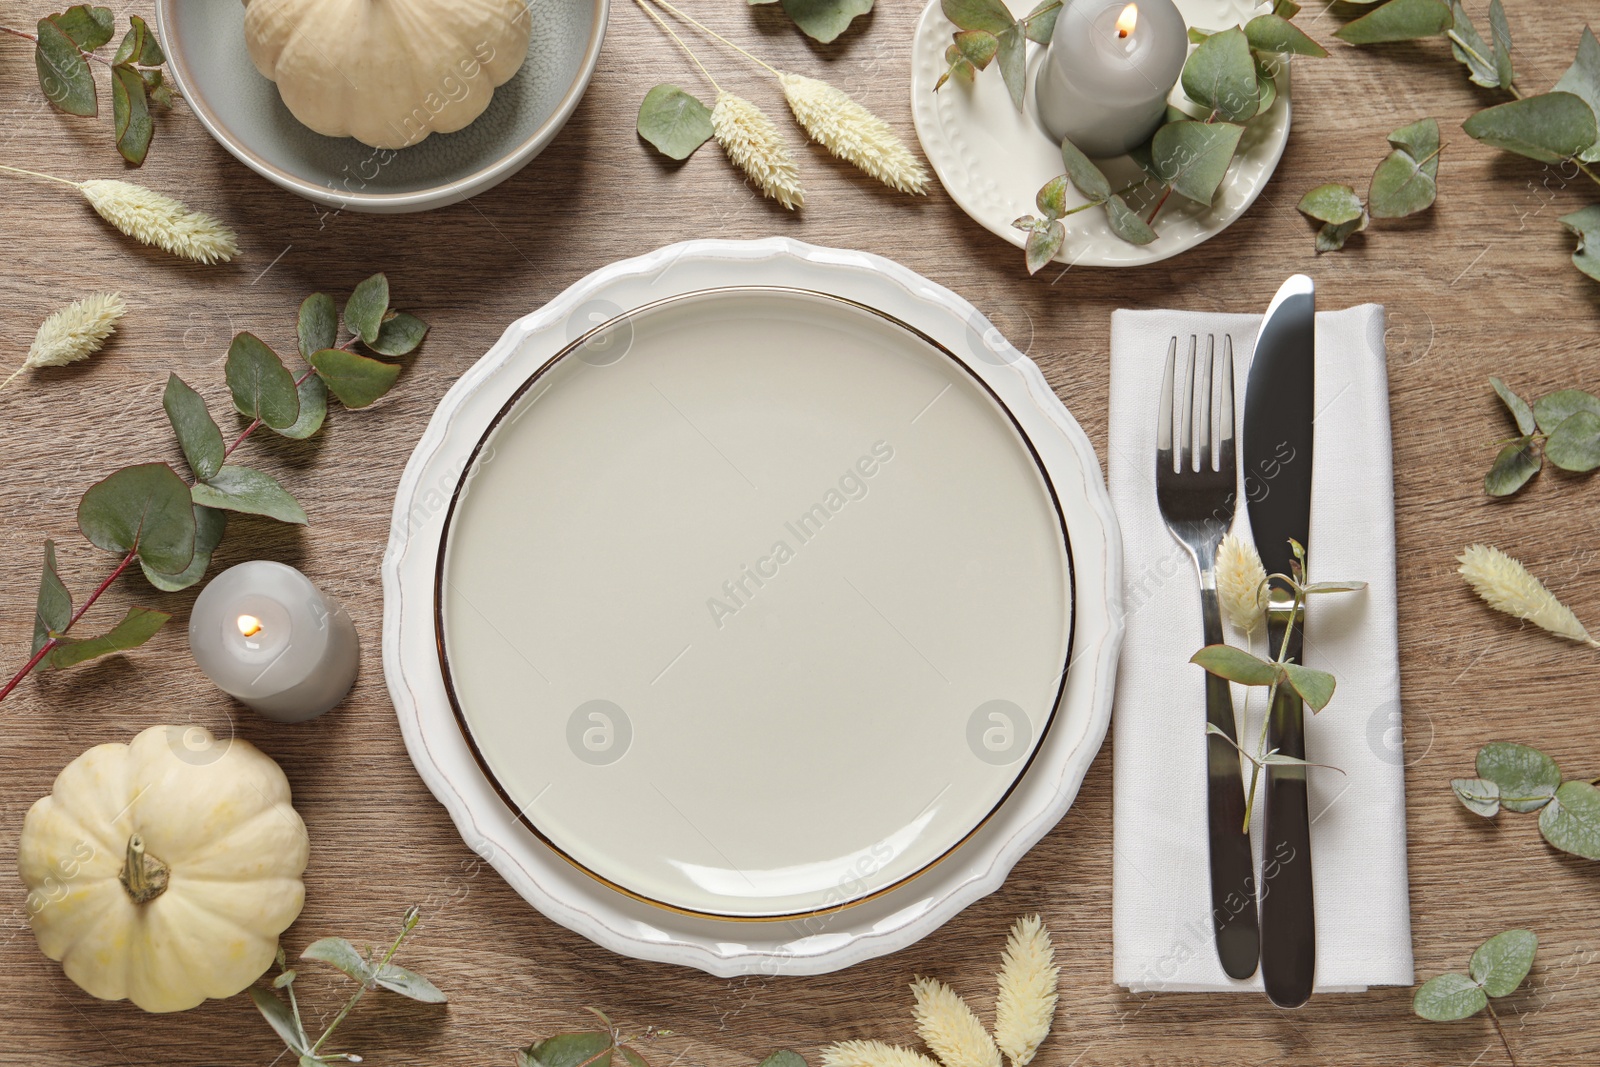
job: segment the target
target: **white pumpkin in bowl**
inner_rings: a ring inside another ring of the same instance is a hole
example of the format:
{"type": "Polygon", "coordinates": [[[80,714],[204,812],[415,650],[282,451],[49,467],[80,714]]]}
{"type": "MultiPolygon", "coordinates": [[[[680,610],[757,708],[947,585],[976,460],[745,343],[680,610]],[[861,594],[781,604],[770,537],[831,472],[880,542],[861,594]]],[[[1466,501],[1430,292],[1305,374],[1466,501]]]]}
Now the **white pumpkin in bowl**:
{"type": "Polygon", "coordinates": [[[269,968],[276,954],[279,934],[297,918],[305,899],[301,877],[309,857],[305,826],[290,802],[290,787],[279,765],[246,741],[215,741],[207,731],[193,726],[155,726],[141,732],[129,744],[105,743],[87,750],[58,774],[51,793],[35,802],[26,815],[19,845],[18,869],[28,888],[27,911],[39,946],[80,988],[103,1000],[127,999],[148,1012],[171,1012],[240,993],[269,968]]]}
{"type": "Polygon", "coordinates": [[[245,35],[256,69],[276,83],[283,101],[297,119],[318,133],[338,137],[349,136],[378,149],[397,149],[414,145],[433,133],[458,131],[479,117],[488,106],[494,91],[516,73],[526,57],[532,19],[524,0],[246,0],[245,35]]]}

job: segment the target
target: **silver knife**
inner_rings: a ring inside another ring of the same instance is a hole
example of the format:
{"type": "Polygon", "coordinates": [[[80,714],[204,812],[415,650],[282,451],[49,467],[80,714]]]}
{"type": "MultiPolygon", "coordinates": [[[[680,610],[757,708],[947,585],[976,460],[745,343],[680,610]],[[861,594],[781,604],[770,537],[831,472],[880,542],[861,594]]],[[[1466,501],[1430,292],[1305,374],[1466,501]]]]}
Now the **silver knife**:
{"type": "MultiPolygon", "coordinates": [[[[1263,319],[1248,379],[1241,444],[1245,466],[1245,490],[1255,543],[1268,573],[1291,573],[1293,539],[1314,553],[1309,541],[1315,401],[1314,282],[1304,275],[1294,275],[1278,290],[1263,319]]],[[[1265,773],[1263,870],[1260,882],[1261,971],[1266,992],[1274,1004],[1297,1007],[1309,1000],[1315,977],[1316,945],[1306,766],[1272,764],[1265,773]]],[[[1305,760],[1303,703],[1286,685],[1279,688],[1268,714],[1267,748],[1305,760]]],[[[1304,620],[1292,617],[1291,603],[1275,590],[1268,616],[1268,632],[1274,657],[1287,639],[1288,659],[1302,662],[1304,620]]]]}

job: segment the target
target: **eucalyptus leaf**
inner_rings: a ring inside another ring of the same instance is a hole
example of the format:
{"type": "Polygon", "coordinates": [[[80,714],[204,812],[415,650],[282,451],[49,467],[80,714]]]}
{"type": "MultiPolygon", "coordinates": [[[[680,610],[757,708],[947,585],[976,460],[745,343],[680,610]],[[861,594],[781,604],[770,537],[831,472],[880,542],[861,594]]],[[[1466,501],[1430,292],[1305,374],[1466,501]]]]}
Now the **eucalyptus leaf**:
{"type": "Polygon", "coordinates": [[[1441,138],[1437,120],[1430,117],[1397,129],[1388,135],[1387,140],[1393,149],[1404,151],[1413,156],[1432,179],[1437,177],[1438,157],[1441,148],[1441,138]]]}
{"type": "Polygon", "coordinates": [[[1045,265],[1051,261],[1060,250],[1065,241],[1065,227],[1059,220],[1051,220],[1045,227],[1031,231],[1028,235],[1025,245],[1025,259],[1027,271],[1030,275],[1035,274],[1045,265]]]}
{"type": "Polygon", "coordinates": [[[981,30],[996,35],[1010,28],[1015,20],[1003,0],[941,0],[942,11],[952,23],[964,30],[981,30]]]}
{"type": "Polygon", "coordinates": [[[376,341],[383,317],[389,306],[389,290],[388,281],[385,274],[379,273],[366,278],[356,286],[344,309],[344,319],[347,329],[369,345],[376,341]]]}
{"type": "Polygon", "coordinates": [[[364,984],[373,978],[374,969],[349,940],[337,937],[326,937],[313,942],[301,953],[301,958],[327,963],[356,981],[364,984]]]}
{"type": "Polygon", "coordinates": [[[160,48],[155,34],[151,31],[144,19],[136,14],[129,17],[130,28],[111,60],[114,65],[125,64],[140,64],[148,66],[158,65],[165,62],[165,57],[160,48]]]}
{"type": "MultiPolygon", "coordinates": [[[[1235,27],[1214,34],[1199,44],[1190,55],[1182,70],[1181,81],[1185,93],[1214,116],[1229,122],[1243,121],[1254,116],[1259,108],[1259,93],[1254,62],[1250,50],[1251,45],[1243,30],[1235,27]]],[[[1192,198],[1208,204],[1210,198],[1192,198]]]]}
{"type": "Polygon", "coordinates": [[[1259,52],[1267,52],[1279,54],[1295,54],[1324,58],[1328,56],[1328,52],[1287,19],[1277,14],[1270,13],[1257,16],[1249,21],[1243,28],[1250,48],[1259,52]]]}
{"type": "Polygon", "coordinates": [[[1540,429],[1547,434],[1553,433],[1560,424],[1572,415],[1580,411],[1600,415],[1600,399],[1586,391],[1575,389],[1564,389],[1548,395],[1535,402],[1533,406],[1533,412],[1540,429]]]}
{"type": "Polygon", "coordinates": [[[195,485],[192,490],[193,503],[201,506],[242,513],[260,515],[291,524],[305,525],[308,520],[305,512],[292,496],[271,476],[258,470],[238,465],[224,465],[211,480],[195,485]]]}
{"type": "Polygon", "coordinates": [[[1511,495],[1518,491],[1541,469],[1542,461],[1533,448],[1533,437],[1522,436],[1504,446],[1498,454],[1484,480],[1486,495],[1498,497],[1511,495]]]}
{"type": "Polygon", "coordinates": [[[299,412],[298,394],[294,378],[274,351],[253,334],[244,331],[233,339],[226,358],[225,376],[234,400],[236,410],[252,420],[258,419],[270,428],[279,429],[291,426],[297,421],[299,412]]]}
{"type": "Polygon", "coordinates": [[[1023,20],[1026,36],[1030,40],[1040,44],[1047,44],[1051,42],[1058,17],[1065,6],[1065,0],[1040,0],[1023,20]]]}
{"type": "Polygon", "coordinates": [[[1591,860],[1600,860],[1600,791],[1586,781],[1565,781],[1556,792],[1554,799],[1539,814],[1539,828],[1548,843],[1561,850],[1591,860]]]}
{"type": "Polygon", "coordinates": [[[287,1004],[275,994],[253,985],[248,991],[251,1000],[291,1052],[302,1056],[309,1050],[309,1045],[293,1013],[287,1004]]]}
{"type": "Polygon", "coordinates": [[[384,965],[378,970],[374,979],[379,986],[418,1002],[427,1003],[443,1003],[447,1001],[445,994],[426,978],[403,967],[391,963],[384,965]]]}
{"type": "Polygon", "coordinates": [[[1544,444],[1544,455],[1558,468],[1572,472],[1588,472],[1600,467],[1600,416],[1590,411],[1578,411],[1559,423],[1544,444]]]}
{"type": "Polygon", "coordinates": [[[1145,245],[1154,241],[1158,235],[1145,221],[1142,217],[1127,204],[1121,196],[1113,195],[1106,200],[1105,205],[1109,225],[1113,232],[1121,239],[1135,245],[1145,245]]]}
{"type": "Polygon", "coordinates": [[[1515,76],[1511,53],[1512,45],[1510,31],[1501,0],[1490,0],[1489,9],[1489,19],[1493,43],[1498,87],[1507,90],[1512,86],[1515,76]]]}
{"type": "Polygon", "coordinates": [[[1256,53],[1254,57],[1256,69],[1259,100],[1257,116],[1266,114],[1276,102],[1278,94],[1275,69],[1279,61],[1266,54],[1256,53]]]}
{"type": "Polygon", "coordinates": [[[393,385],[399,374],[400,367],[337,348],[314,352],[308,360],[330,390],[345,407],[355,409],[367,406],[383,396],[393,385]]]}
{"type": "Polygon", "coordinates": [[[1275,0],[1273,7],[1273,13],[1285,19],[1293,18],[1302,10],[1302,6],[1294,0],[1275,0]]]}
{"type": "Polygon", "coordinates": [[[996,34],[981,30],[962,30],[953,35],[953,42],[959,53],[977,70],[985,70],[995,57],[999,44],[996,34]]]}
{"type": "Polygon", "coordinates": [[[1324,581],[1307,584],[1304,588],[1306,596],[1335,593],[1346,593],[1363,591],[1368,587],[1368,583],[1364,581],[1324,581]]]}
{"type": "Polygon", "coordinates": [[[1226,174],[1244,130],[1242,126],[1224,122],[1206,123],[1189,120],[1167,124],[1158,129],[1152,142],[1152,161],[1161,180],[1171,185],[1174,191],[1190,200],[1209,205],[1226,174]]]}
{"type": "Polygon", "coordinates": [[[420,318],[403,311],[392,311],[384,316],[377,339],[368,346],[373,351],[383,356],[396,357],[407,355],[420,346],[430,327],[420,318]]]}
{"type": "Polygon", "coordinates": [[[1326,223],[1341,224],[1362,218],[1364,210],[1362,200],[1351,186],[1340,183],[1326,183],[1310,190],[1302,197],[1297,206],[1299,211],[1311,218],[1326,223]]]}
{"type": "Polygon", "coordinates": [[[1329,223],[1322,226],[1315,239],[1315,252],[1320,253],[1341,250],[1350,236],[1367,228],[1369,216],[1364,210],[1360,218],[1343,223],[1329,223]]]}
{"type": "Polygon", "coordinates": [[[997,35],[998,48],[997,53],[1000,72],[1017,111],[1022,113],[1026,87],[1026,38],[1021,24],[1017,23],[997,35]]]}
{"type": "Polygon", "coordinates": [[[1469,965],[1470,976],[1491,999],[1508,996],[1520,986],[1533,965],[1538,944],[1536,935],[1531,930],[1517,929],[1503,932],[1489,939],[1474,952],[1469,965]]]}
{"type": "Polygon", "coordinates": [[[1284,663],[1282,667],[1289,685],[1314,712],[1320,712],[1330,701],[1335,691],[1336,681],[1333,675],[1327,672],[1293,663],[1284,663]]]}
{"type": "Polygon", "coordinates": [[[806,1061],[797,1053],[788,1049],[783,1049],[771,1053],[761,1061],[758,1067],[807,1067],[806,1061]]]}
{"type": "Polygon", "coordinates": [[[1036,195],[1036,206],[1045,219],[1052,221],[1061,218],[1066,209],[1065,196],[1069,183],[1067,175],[1063,174],[1052,179],[1043,186],[1036,195]]]}
{"type": "Polygon", "coordinates": [[[297,331],[300,355],[305,359],[313,352],[326,348],[334,347],[337,343],[339,318],[335,302],[328,294],[319,292],[306,297],[301,304],[298,312],[297,331]]]}
{"type": "Polygon", "coordinates": [[[71,39],[57,24],[49,19],[40,19],[36,27],[35,65],[39,85],[52,105],[67,113],[85,117],[98,115],[98,102],[94,79],[87,62],[71,39]]]}
{"type": "Polygon", "coordinates": [[[1499,788],[1494,782],[1479,778],[1451,779],[1451,786],[1455,795],[1466,808],[1478,815],[1488,818],[1495,816],[1499,810],[1499,788]]]}
{"type": "Polygon", "coordinates": [[[1080,150],[1068,140],[1061,144],[1061,152],[1067,178],[1088,201],[1095,202],[1106,200],[1112,193],[1111,185],[1101,170],[1080,150]]]}
{"type": "Polygon", "coordinates": [[[963,56],[957,43],[952,43],[945,48],[944,58],[948,66],[945,72],[940,75],[933,88],[936,93],[952,78],[969,85],[974,83],[977,71],[973,64],[963,56]]]}
{"type": "Polygon", "coordinates": [[[296,440],[302,440],[314,436],[321,428],[325,420],[327,411],[327,386],[317,374],[311,373],[298,383],[299,416],[293,425],[275,431],[284,437],[296,440]]]}
{"type": "Polygon", "coordinates": [[[143,165],[153,134],[153,125],[149,111],[146,84],[139,71],[130,65],[118,64],[111,71],[115,143],[117,150],[127,161],[135,166],[143,165]]]}
{"type": "MultiPolygon", "coordinates": [[[[1591,29],[1586,26],[1582,32],[1574,62],[1555,85],[1553,90],[1571,93],[1583,99],[1596,114],[1600,116],[1600,45],[1591,29]]],[[[1586,162],[1600,161],[1600,142],[1579,153],[1579,158],[1586,162]]]]}
{"type": "Polygon", "coordinates": [[[1558,221],[1578,238],[1578,244],[1571,257],[1573,264],[1584,273],[1600,282],[1600,204],[1595,204],[1564,216],[1558,221]]]}
{"type": "Polygon", "coordinates": [[[166,613],[137,607],[129,608],[125,618],[106,634],[86,639],[59,637],[55,647],[48,655],[44,662],[52,668],[63,669],[94,659],[135,648],[147,642],[171,617],[166,613]]]}
{"type": "Polygon", "coordinates": [[[1441,1022],[1463,1019],[1476,1014],[1488,1004],[1487,996],[1481,987],[1469,977],[1456,973],[1447,973],[1436,977],[1423,984],[1414,995],[1413,1006],[1414,1013],[1427,1020],[1441,1022]]]}
{"type": "Polygon", "coordinates": [[[214,475],[224,462],[225,445],[220,430],[210,415],[203,398],[174,374],[170,374],[163,396],[163,406],[187,462],[198,480],[205,481],[214,475]]]}
{"type": "Polygon", "coordinates": [[[610,1067],[610,1049],[614,1046],[611,1034],[604,1032],[582,1032],[576,1033],[558,1034],[525,1050],[542,1067],[577,1067],[592,1060],[590,1067],[610,1067]]]}
{"type": "Polygon", "coordinates": [[[1259,658],[1250,653],[1226,644],[1214,644],[1203,648],[1191,658],[1191,662],[1198,665],[1211,674],[1248,686],[1268,686],[1279,680],[1280,675],[1276,664],[1259,658]]]}
{"type": "Polygon", "coordinates": [[[1432,206],[1437,196],[1436,180],[1429,167],[1437,163],[1436,155],[1423,160],[1403,149],[1394,149],[1380,163],[1371,178],[1368,197],[1370,213],[1374,218],[1401,218],[1421,212],[1432,206]]]}
{"type": "Polygon", "coordinates": [[[1450,7],[1441,0],[1391,0],[1339,29],[1334,35],[1353,45],[1363,45],[1421,39],[1439,35],[1450,29],[1454,23],[1450,7]]]}
{"type": "Polygon", "coordinates": [[[1448,33],[1451,39],[1452,53],[1455,59],[1467,67],[1471,81],[1483,87],[1499,88],[1499,72],[1492,47],[1485,43],[1470,20],[1460,0],[1451,0],[1451,8],[1454,25],[1448,33]]]}
{"type": "Polygon", "coordinates": [[[1470,116],[1463,125],[1464,132],[1478,141],[1546,163],[1560,163],[1588,149],[1600,138],[1595,113],[1582,98],[1568,92],[1550,92],[1494,106],[1470,116]]]}
{"type": "Polygon", "coordinates": [[[44,560],[36,603],[35,622],[31,652],[36,653],[56,634],[66,629],[71,620],[72,610],[71,595],[58,575],[54,540],[46,540],[44,560]]]}
{"type": "Polygon", "coordinates": [[[1514,419],[1520,432],[1525,435],[1534,433],[1538,426],[1532,408],[1517,394],[1506,385],[1503,380],[1497,377],[1490,377],[1489,382],[1514,419]]]}
{"type": "Polygon", "coordinates": [[[115,18],[113,12],[107,7],[79,4],[47,17],[82,51],[93,51],[110,41],[115,31],[115,18]]]}
{"type": "Polygon", "coordinates": [[[784,10],[806,35],[821,43],[830,43],[846,30],[855,18],[870,11],[873,6],[873,0],[781,0],[784,10]]]}
{"type": "Polygon", "coordinates": [[[1538,749],[1529,746],[1507,742],[1491,742],[1480,749],[1476,759],[1477,777],[1496,783],[1502,806],[1511,811],[1524,813],[1537,810],[1547,805],[1561,783],[1561,772],[1553,760],[1538,749]]]}
{"type": "Polygon", "coordinates": [[[622,1045],[617,1049],[622,1055],[629,1067],[650,1067],[649,1062],[630,1045],[622,1045]]]}
{"type": "Polygon", "coordinates": [[[662,82],[651,88],[640,105],[636,125],[638,134],[665,156],[675,160],[685,160],[713,135],[710,109],[700,100],[676,85],[662,82]]]}
{"type": "Polygon", "coordinates": [[[141,568],[148,581],[157,589],[168,592],[176,592],[189,587],[200,581],[209,566],[212,556],[226,529],[228,515],[225,511],[196,505],[194,509],[196,528],[195,552],[190,565],[181,572],[174,574],[164,574],[157,571],[141,560],[141,568]]]}
{"type": "Polygon", "coordinates": [[[85,491],[77,511],[79,527],[90,542],[107,551],[122,553],[136,551],[140,559],[162,573],[178,573],[188,568],[194,556],[196,532],[188,485],[165,463],[149,463],[120,469],[85,491]]]}

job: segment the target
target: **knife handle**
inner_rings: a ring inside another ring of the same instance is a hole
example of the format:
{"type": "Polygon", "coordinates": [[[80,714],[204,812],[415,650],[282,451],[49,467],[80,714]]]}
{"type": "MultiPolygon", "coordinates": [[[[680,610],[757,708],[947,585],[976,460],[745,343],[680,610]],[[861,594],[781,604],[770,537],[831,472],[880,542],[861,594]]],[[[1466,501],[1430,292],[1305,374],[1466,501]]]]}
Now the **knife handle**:
{"type": "MultiPolygon", "coordinates": [[[[1263,868],[1261,878],[1261,965],[1264,987],[1271,1001],[1281,1007],[1298,1007],[1311,996],[1316,968],[1316,942],[1307,771],[1305,765],[1268,765],[1265,775],[1263,868]]],[[[1287,686],[1279,687],[1269,713],[1267,747],[1287,756],[1305,760],[1304,711],[1302,699],[1287,686]]],[[[1281,647],[1285,624],[1293,627],[1289,639],[1289,659],[1300,662],[1303,638],[1298,627],[1275,618],[1269,620],[1269,635],[1274,649],[1281,647]]]]}
{"type": "MultiPolygon", "coordinates": [[[[1225,973],[1236,980],[1251,977],[1258,968],[1260,950],[1253,859],[1248,831],[1244,824],[1245,796],[1238,748],[1229,741],[1237,742],[1235,710],[1228,680],[1206,673],[1206,712],[1208,724],[1222,731],[1228,739],[1207,733],[1207,793],[1212,923],[1218,956],[1225,973]]],[[[1201,588],[1205,644],[1224,643],[1216,588],[1201,588]]]]}

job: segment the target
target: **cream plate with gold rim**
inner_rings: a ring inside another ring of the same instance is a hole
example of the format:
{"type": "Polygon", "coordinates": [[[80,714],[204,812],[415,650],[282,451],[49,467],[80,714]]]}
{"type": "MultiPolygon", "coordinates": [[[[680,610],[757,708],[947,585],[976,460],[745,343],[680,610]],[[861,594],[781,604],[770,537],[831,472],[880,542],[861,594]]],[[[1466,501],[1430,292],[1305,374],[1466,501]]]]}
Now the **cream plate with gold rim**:
{"type": "Polygon", "coordinates": [[[1116,542],[1094,454],[1032,365],[959,298],[880,258],[774,241],[687,243],[604,269],[520,323],[448,394],[403,477],[385,569],[385,667],[409,749],[469,841],[544,913],[617,950],[721,973],[827,971],[911,942],[987,891],[1066,808],[1104,732],[1119,625],[1116,542]]]}

